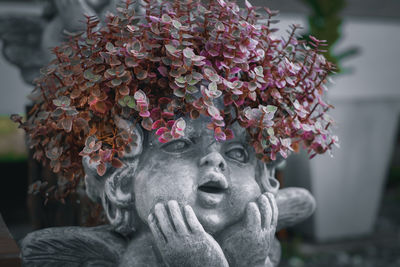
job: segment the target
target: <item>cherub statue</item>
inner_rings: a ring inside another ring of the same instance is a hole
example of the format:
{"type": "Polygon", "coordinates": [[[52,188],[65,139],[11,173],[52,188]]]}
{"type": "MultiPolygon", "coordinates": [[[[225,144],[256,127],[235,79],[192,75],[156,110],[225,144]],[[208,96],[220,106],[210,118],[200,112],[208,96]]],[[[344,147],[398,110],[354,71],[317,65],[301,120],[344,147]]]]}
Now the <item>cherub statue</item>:
{"type": "Polygon", "coordinates": [[[83,174],[88,196],[103,206],[110,225],[91,228],[73,227],[46,229],[29,234],[21,243],[22,259],[26,266],[276,266],[280,258],[280,246],[274,235],[277,230],[295,224],[311,215],[315,208],[315,201],[308,191],[298,188],[279,189],[279,183],[274,177],[274,169],[278,156],[285,157],[302,144],[311,154],[327,152],[336,141],[328,129],[332,122],[325,112],[331,107],[322,100],[323,85],[333,67],[319,52],[323,42],[312,36],[311,48],[296,38],[296,25],[286,41],[271,35],[276,31],[270,27],[275,12],[267,9],[267,25],[258,24],[259,15],[248,1],[242,10],[233,2],[218,0],[204,4],[200,1],[145,1],[145,12],[137,17],[126,0],[116,15],[110,15],[105,27],[98,29],[98,22],[88,19],[85,35],[53,49],[56,58],[43,72],[33,93],[37,101],[27,122],[17,115],[12,116],[28,133],[30,146],[36,150],[33,157],[46,163],[64,179],[57,192],[70,192],[75,189],[83,174]]]}
{"type": "Polygon", "coordinates": [[[314,198],[303,188],[289,188],[278,190],[280,184],[273,176],[274,165],[268,166],[256,159],[254,149],[249,145],[245,130],[236,124],[233,128],[235,138],[222,143],[215,140],[213,131],[206,128],[208,120],[204,117],[194,120],[186,118],[186,136],[163,144],[158,142],[156,133],[149,133],[141,128],[121,119],[120,124],[124,124],[139,137],[137,146],[123,158],[124,167],[116,169],[111,167],[102,178],[97,174],[96,165],[90,162],[89,156],[84,158],[86,189],[90,198],[101,203],[105,209],[110,225],[91,228],[79,227],[50,228],[31,233],[21,242],[22,258],[26,266],[55,266],[61,264],[71,266],[143,266],[277,266],[280,258],[280,246],[275,237],[276,230],[298,223],[312,214],[315,208],[314,198]]]}

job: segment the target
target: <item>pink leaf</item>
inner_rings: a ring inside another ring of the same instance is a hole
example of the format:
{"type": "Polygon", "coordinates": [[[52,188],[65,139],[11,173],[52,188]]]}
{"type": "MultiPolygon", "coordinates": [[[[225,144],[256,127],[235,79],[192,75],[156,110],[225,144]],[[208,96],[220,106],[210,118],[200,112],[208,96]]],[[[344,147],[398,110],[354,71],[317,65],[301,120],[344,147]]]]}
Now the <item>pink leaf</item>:
{"type": "Polygon", "coordinates": [[[157,68],[157,69],[162,76],[164,77],[168,77],[168,71],[166,67],[165,66],[161,66],[157,68]]]}
{"type": "Polygon", "coordinates": [[[162,127],[158,129],[155,134],[160,136],[161,135],[164,133],[169,131],[170,130],[166,127],[162,127]]]}
{"type": "Polygon", "coordinates": [[[252,5],[249,1],[245,0],[245,5],[247,9],[252,9],[253,6],[252,5]]]}
{"type": "Polygon", "coordinates": [[[164,127],[165,125],[165,121],[161,119],[160,119],[156,121],[155,121],[152,126],[152,128],[153,130],[158,129],[161,127],[164,127]]]}

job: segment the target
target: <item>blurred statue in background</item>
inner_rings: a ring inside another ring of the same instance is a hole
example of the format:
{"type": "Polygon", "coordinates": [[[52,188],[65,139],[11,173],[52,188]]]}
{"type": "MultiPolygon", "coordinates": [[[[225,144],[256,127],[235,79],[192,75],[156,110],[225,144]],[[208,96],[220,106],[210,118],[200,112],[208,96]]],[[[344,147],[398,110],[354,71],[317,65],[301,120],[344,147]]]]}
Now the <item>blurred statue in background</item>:
{"type": "MultiPolygon", "coordinates": [[[[44,6],[42,16],[27,15],[29,16],[15,15],[8,15],[0,17],[0,39],[3,43],[3,56],[10,62],[18,67],[25,82],[29,84],[39,75],[39,70],[50,62],[52,55],[51,49],[67,39],[67,33],[75,33],[84,30],[86,20],[85,15],[90,16],[96,16],[103,22],[108,12],[113,12],[116,5],[121,0],[44,0],[44,6]]],[[[138,4],[137,9],[140,9],[138,4]]]]}
{"type": "Polygon", "coordinates": [[[85,30],[85,24],[86,20],[85,16],[96,16],[103,20],[106,9],[111,11],[111,7],[115,6],[115,1],[111,0],[59,0],[57,1],[47,1],[47,9],[53,13],[53,19],[48,22],[43,30],[41,46],[41,50],[45,53],[47,52],[47,60],[51,59],[51,48],[60,45],[61,42],[65,41],[65,32],[69,32],[71,33],[85,30]]]}

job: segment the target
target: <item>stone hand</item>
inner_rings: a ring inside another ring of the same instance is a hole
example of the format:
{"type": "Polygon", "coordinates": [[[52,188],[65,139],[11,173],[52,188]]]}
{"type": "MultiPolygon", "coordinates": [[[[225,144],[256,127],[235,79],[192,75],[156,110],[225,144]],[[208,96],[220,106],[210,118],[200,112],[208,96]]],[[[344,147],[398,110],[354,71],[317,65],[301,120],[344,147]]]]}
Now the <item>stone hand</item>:
{"type": "Polygon", "coordinates": [[[218,239],[221,246],[231,266],[245,266],[249,267],[258,266],[272,266],[268,255],[273,241],[278,219],[278,211],[275,199],[272,193],[265,193],[258,198],[256,202],[251,202],[247,205],[244,217],[241,221],[222,232],[218,239]]]}
{"type": "Polygon", "coordinates": [[[169,266],[195,267],[210,266],[229,266],[219,245],[203,228],[196,216],[193,210],[190,206],[183,207],[183,212],[177,201],[169,201],[167,205],[157,203],[154,209],[154,213],[150,214],[148,218],[148,222],[156,244],[160,252],[165,263],[169,266]]]}

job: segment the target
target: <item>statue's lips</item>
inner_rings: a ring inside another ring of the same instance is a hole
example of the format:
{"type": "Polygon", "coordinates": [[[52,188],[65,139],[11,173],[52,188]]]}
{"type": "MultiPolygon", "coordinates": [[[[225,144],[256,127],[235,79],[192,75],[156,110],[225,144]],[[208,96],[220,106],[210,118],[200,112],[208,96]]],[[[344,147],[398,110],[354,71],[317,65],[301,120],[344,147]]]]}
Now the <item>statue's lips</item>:
{"type": "Polygon", "coordinates": [[[198,199],[201,205],[206,208],[213,208],[222,201],[228,188],[228,184],[226,179],[224,175],[219,173],[208,173],[202,177],[201,182],[197,189],[198,194],[198,199]]]}

